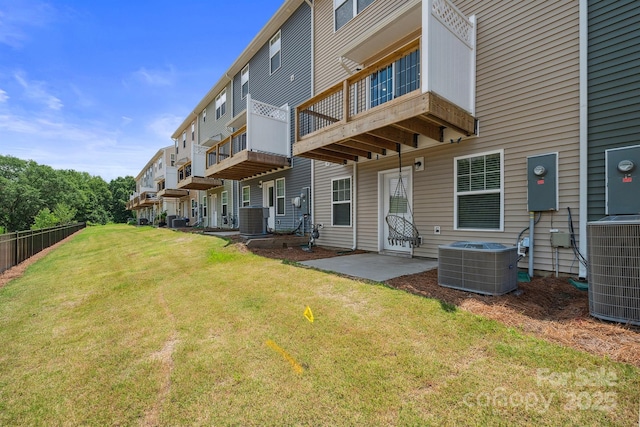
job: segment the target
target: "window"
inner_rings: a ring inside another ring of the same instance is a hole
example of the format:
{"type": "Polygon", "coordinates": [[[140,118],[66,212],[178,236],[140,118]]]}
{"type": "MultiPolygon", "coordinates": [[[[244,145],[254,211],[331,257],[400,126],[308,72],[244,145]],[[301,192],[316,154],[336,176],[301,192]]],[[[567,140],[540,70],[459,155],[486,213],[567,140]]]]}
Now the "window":
{"type": "Polygon", "coordinates": [[[285,178],[280,178],[275,180],[276,188],[276,215],[285,215],[285,178]]]}
{"type": "Polygon", "coordinates": [[[248,186],[243,186],[242,189],[242,206],[245,207],[250,205],[250,187],[248,186]]]}
{"type": "Polygon", "coordinates": [[[249,66],[248,64],[242,69],[241,74],[241,98],[245,98],[249,92],[248,83],[249,85],[249,66]]]}
{"type": "Polygon", "coordinates": [[[206,194],[202,197],[201,207],[202,209],[202,215],[203,217],[207,217],[208,216],[207,214],[208,202],[206,194]]]}
{"type": "Polygon", "coordinates": [[[420,60],[419,48],[401,58],[390,65],[375,72],[370,75],[370,107],[374,107],[418,89],[420,86],[420,75],[419,71],[420,65],[419,58],[420,60]]]}
{"type": "Polygon", "coordinates": [[[363,10],[375,0],[334,0],[334,9],[335,29],[336,31],[346,24],[348,22],[355,16],[363,11],[363,10]]]}
{"type": "Polygon", "coordinates": [[[194,141],[195,139],[195,122],[192,122],[191,127],[191,141],[194,141]]]}
{"type": "Polygon", "coordinates": [[[228,215],[228,191],[223,191],[221,194],[221,200],[222,216],[225,217],[228,215]]]}
{"type": "Polygon", "coordinates": [[[197,216],[197,203],[196,199],[191,199],[191,217],[194,218],[197,216]]]}
{"type": "Polygon", "coordinates": [[[206,108],[204,109],[202,115],[203,113],[203,122],[206,122],[206,108]]]}
{"type": "Polygon", "coordinates": [[[270,72],[273,73],[280,68],[281,64],[281,33],[279,30],[271,39],[269,43],[270,67],[270,72]]]}
{"type": "Polygon", "coordinates": [[[454,159],[455,181],[455,203],[456,207],[454,211],[456,229],[503,230],[503,163],[502,158],[503,150],[482,155],[459,157],[454,159]]]}
{"type": "Polygon", "coordinates": [[[226,89],[225,87],[216,98],[215,100],[216,114],[216,119],[219,119],[225,114],[226,110],[226,89]]]}
{"type": "Polygon", "coordinates": [[[175,167],[175,161],[176,155],[173,153],[171,153],[170,156],[170,165],[171,167],[175,167]]]}
{"type": "Polygon", "coordinates": [[[351,177],[335,179],[332,180],[332,226],[351,226],[351,177]]]}
{"type": "Polygon", "coordinates": [[[186,148],[186,131],[183,131],[183,148],[186,148]]]}

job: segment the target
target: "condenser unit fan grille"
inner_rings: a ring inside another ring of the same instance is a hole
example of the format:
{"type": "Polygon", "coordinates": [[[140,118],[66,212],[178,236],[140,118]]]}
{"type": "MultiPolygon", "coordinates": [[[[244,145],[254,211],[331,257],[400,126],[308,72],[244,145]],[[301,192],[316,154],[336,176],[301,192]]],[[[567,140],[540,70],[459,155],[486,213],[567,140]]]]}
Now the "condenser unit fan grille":
{"type": "Polygon", "coordinates": [[[629,221],[605,220],[592,222],[587,225],[587,231],[589,258],[589,309],[592,316],[611,321],[640,325],[640,221],[629,221]]]}

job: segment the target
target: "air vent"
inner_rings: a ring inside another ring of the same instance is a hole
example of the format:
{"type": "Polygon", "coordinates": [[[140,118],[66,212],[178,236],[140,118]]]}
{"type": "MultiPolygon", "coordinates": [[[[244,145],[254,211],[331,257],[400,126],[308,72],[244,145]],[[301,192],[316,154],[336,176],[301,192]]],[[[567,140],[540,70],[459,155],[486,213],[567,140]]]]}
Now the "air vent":
{"type": "Polygon", "coordinates": [[[488,295],[500,295],[515,290],[517,286],[517,247],[507,247],[499,243],[483,242],[468,242],[464,241],[445,245],[439,246],[438,265],[438,283],[442,286],[488,295]]]}
{"type": "Polygon", "coordinates": [[[640,325],[640,215],[618,215],[604,218],[587,224],[587,232],[589,263],[589,309],[592,316],[605,320],[640,325]]]}
{"type": "Polygon", "coordinates": [[[251,236],[266,235],[266,218],[268,218],[269,212],[269,208],[264,208],[260,206],[249,206],[240,208],[239,213],[239,221],[240,219],[239,228],[240,234],[244,236],[251,236]]]}

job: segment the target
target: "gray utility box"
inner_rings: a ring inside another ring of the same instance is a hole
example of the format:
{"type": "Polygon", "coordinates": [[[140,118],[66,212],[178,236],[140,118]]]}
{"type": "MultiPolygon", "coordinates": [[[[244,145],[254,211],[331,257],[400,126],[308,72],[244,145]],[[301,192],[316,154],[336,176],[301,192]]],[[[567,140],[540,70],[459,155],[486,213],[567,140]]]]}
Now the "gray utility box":
{"type": "Polygon", "coordinates": [[[488,295],[501,295],[517,289],[517,247],[508,247],[498,243],[461,241],[446,245],[439,246],[438,265],[438,283],[442,286],[488,295]]]}
{"type": "Polygon", "coordinates": [[[177,218],[177,215],[167,215],[166,220],[167,226],[170,228],[174,227],[173,226],[173,220],[177,218]]]}
{"type": "Polygon", "coordinates": [[[172,223],[171,227],[174,228],[184,228],[187,226],[186,219],[182,218],[174,218],[172,221],[172,223]]]}

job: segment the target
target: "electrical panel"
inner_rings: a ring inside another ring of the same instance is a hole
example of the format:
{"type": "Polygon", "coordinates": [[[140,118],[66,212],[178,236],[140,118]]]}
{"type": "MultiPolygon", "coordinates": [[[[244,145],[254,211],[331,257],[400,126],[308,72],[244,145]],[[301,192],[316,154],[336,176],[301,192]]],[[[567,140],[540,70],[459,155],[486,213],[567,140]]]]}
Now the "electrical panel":
{"type": "Polygon", "coordinates": [[[558,210],[558,153],[552,153],[548,154],[527,157],[528,199],[528,211],[532,212],[558,210]]]}
{"type": "Polygon", "coordinates": [[[303,215],[307,215],[311,214],[310,188],[306,187],[305,186],[300,194],[300,206],[301,212],[303,215]]]}
{"type": "Polygon", "coordinates": [[[634,146],[607,150],[605,151],[606,163],[606,199],[607,215],[613,215],[636,214],[640,213],[640,145],[634,146]]]}

